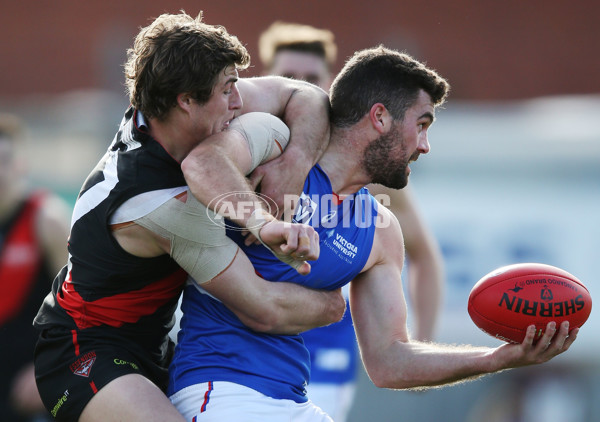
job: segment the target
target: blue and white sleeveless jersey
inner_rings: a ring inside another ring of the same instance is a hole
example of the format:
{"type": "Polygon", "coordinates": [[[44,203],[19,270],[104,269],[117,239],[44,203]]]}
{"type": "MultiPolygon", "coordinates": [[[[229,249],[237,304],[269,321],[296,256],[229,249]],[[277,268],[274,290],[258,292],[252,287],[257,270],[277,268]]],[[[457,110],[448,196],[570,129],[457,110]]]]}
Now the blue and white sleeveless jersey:
{"type": "MultiPolygon", "coordinates": [[[[348,308],[341,321],[327,326],[312,329],[301,334],[306,347],[309,351],[311,364],[310,384],[327,384],[340,385],[355,381],[358,375],[357,368],[359,357],[359,353],[352,318],[348,308]]],[[[349,285],[342,289],[349,307],[347,292],[349,285]]]]}
{"type": "MultiPolygon", "coordinates": [[[[183,315],[175,355],[170,368],[169,395],[194,384],[211,381],[229,381],[249,387],[275,399],[289,399],[301,403],[307,401],[305,390],[310,374],[310,356],[300,335],[273,335],[254,332],[242,324],[240,320],[219,301],[195,284],[189,284],[185,290],[182,305],[183,315]]],[[[377,212],[377,202],[365,188],[341,201],[332,192],[330,181],[318,164],[311,171],[305,183],[302,196],[294,220],[314,226],[320,237],[320,256],[318,260],[311,262],[312,270],[308,276],[301,276],[292,268],[275,258],[267,249],[260,245],[245,246],[238,230],[228,233],[245,252],[253,263],[257,273],[267,280],[290,281],[312,288],[333,290],[350,282],[363,268],[370,254],[374,237],[377,212]]]]}

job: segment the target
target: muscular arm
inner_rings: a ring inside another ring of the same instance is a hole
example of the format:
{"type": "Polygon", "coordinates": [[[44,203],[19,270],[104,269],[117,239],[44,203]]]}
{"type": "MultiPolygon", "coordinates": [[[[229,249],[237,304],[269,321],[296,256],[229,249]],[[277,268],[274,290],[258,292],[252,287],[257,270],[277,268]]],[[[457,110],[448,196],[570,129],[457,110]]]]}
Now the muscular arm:
{"type": "MultiPolygon", "coordinates": [[[[242,199],[252,202],[260,203],[248,181],[245,176],[252,170],[252,159],[248,145],[240,132],[233,130],[228,130],[213,135],[202,142],[192,150],[182,162],[181,167],[187,183],[192,193],[199,201],[215,211],[214,200],[226,192],[244,192],[246,196],[242,199]]],[[[243,226],[247,223],[248,214],[228,216],[234,221],[243,226]]],[[[231,195],[230,201],[240,197],[231,195]]],[[[237,209],[237,204],[233,202],[233,209],[237,209]]]]}
{"type": "Polygon", "coordinates": [[[350,295],[350,306],[364,366],[374,384],[379,387],[396,389],[419,388],[449,384],[510,368],[542,363],[567,350],[575,339],[577,328],[568,334],[568,325],[562,325],[558,331],[549,323],[543,340],[532,346],[535,330],[534,326],[529,327],[528,334],[521,345],[505,344],[496,348],[446,345],[419,342],[411,339],[406,328],[406,306],[401,287],[402,248],[397,245],[400,227],[393,218],[391,228],[377,229],[373,253],[377,257],[374,264],[352,281],[350,295]]]}
{"type": "Polygon", "coordinates": [[[399,221],[403,234],[408,262],[407,280],[409,297],[414,315],[414,336],[417,340],[426,341],[433,340],[436,325],[441,308],[444,280],[442,255],[438,244],[419,212],[413,195],[409,185],[401,190],[396,190],[377,185],[370,185],[369,189],[373,195],[383,200],[388,199],[385,203],[399,221]]]}
{"type": "MultiPolygon", "coordinates": [[[[296,224],[288,224],[278,221],[274,221],[262,227],[248,221],[261,222],[251,218],[253,212],[258,209],[269,210],[264,201],[258,197],[243,175],[253,170],[252,157],[245,138],[249,134],[230,129],[210,137],[194,148],[182,163],[182,169],[189,187],[195,197],[209,208],[218,213],[222,210],[233,211],[224,216],[241,226],[246,227],[255,235],[260,231],[261,239],[275,254],[278,258],[292,266],[301,274],[308,274],[311,266],[304,260],[313,260],[318,258],[318,237],[314,236],[314,230],[308,226],[296,224]],[[224,202],[228,203],[226,207],[222,206],[224,202]]],[[[271,116],[271,120],[259,120],[248,119],[248,113],[245,117],[247,128],[254,127],[255,138],[264,136],[262,129],[268,124],[270,129],[266,131],[275,139],[279,137],[278,143],[287,144],[287,139],[283,142],[283,138],[289,138],[288,128],[279,120],[271,116]]],[[[271,159],[281,153],[277,148],[263,160],[271,159]]],[[[265,211],[266,221],[275,220],[265,211]]],[[[231,123],[233,129],[238,123],[231,123]]]]}
{"type": "Polygon", "coordinates": [[[327,325],[340,320],[344,314],[345,302],[340,290],[333,292],[327,292],[305,288],[293,283],[281,282],[274,283],[263,279],[257,276],[251,263],[243,252],[239,251],[234,260],[225,272],[208,282],[201,285],[205,290],[220,300],[247,326],[256,331],[274,334],[296,334],[317,327],[327,325]]]}
{"type": "Polygon", "coordinates": [[[329,141],[329,101],[326,92],[310,83],[274,76],[256,78],[242,79],[237,83],[245,104],[240,112],[257,111],[266,111],[279,117],[289,126],[291,133],[290,143],[283,154],[278,158],[258,167],[252,174],[252,184],[255,188],[260,183],[260,192],[273,199],[279,209],[279,215],[283,214],[284,194],[300,195],[307,174],[322,155],[329,141]]]}
{"type": "MultiPolygon", "coordinates": [[[[338,321],[343,315],[345,304],[340,292],[319,292],[288,283],[270,283],[258,277],[248,259],[225,235],[224,229],[216,224],[205,207],[191,197],[182,196],[178,199],[172,198],[158,208],[135,220],[136,224],[123,227],[115,232],[115,236],[121,245],[132,254],[146,257],[169,253],[186,271],[234,312],[247,325],[255,330],[281,334],[292,334],[338,321]]],[[[232,129],[218,134],[206,140],[203,144],[209,157],[213,154],[225,156],[238,170],[245,171],[251,167],[251,157],[247,142],[241,132],[232,129]]],[[[306,253],[309,260],[318,257],[318,236],[310,226],[285,224],[268,223],[260,233],[264,236],[278,237],[298,253],[306,253]],[[301,238],[309,240],[308,245],[302,245],[301,238]]],[[[218,169],[221,175],[225,169],[218,169]]],[[[205,158],[201,153],[200,160],[205,158]]]]}
{"type": "MultiPolygon", "coordinates": [[[[313,328],[337,322],[342,318],[345,310],[345,301],[340,291],[327,292],[308,289],[295,284],[284,282],[269,282],[257,276],[251,263],[242,251],[238,250],[228,267],[210,281],[200,284],[204,289],[221,301],[246,325],[253,330],[275,334],[295,334],[313,328]]],[[[171,242],[166,238],[137,224],[132,224],[113,232],[122,248],[137,256],[148,257],[171,252],[171,242]]],[[[199,247],[198,243],[189,247],[199,247]]]]}
{"type": "MultiPolygon", "coordinates": [[[[278,166],[285,165],[280,173],[269,175],[280,185],[275,196],[291,192],[299,193],[309,170],[319,158],[327,144],[329,135],[328,98],[325,92],[311,84],[278,77],[263,77],[259,78],[241,79],[236,83],[245,104],[238,114],[259,111],[270,113],[281,118],[290,129],[290,142],[281,157],[269,162],[279,161],[278,166]],[[287,191],[287,179],[294,179],[295,189],[287,191]]],[[[201,202],[207,204],[224,192],[246,190],[253,191],[244,176],[251,170],[244,163],[239,161],[240,156],[229,151],[223,147],[219,148],[217,142],[208,142],[211,138],[198,145],[182,162],[182,167],[187,183],[195,197],[201,202]]],[[[274,198],[273,192],[262,192],[278,202],[283,202],[282,198],[274,198]]],[[[245,225],[246,219],[240,218],[236,223],[245,225]]]]}

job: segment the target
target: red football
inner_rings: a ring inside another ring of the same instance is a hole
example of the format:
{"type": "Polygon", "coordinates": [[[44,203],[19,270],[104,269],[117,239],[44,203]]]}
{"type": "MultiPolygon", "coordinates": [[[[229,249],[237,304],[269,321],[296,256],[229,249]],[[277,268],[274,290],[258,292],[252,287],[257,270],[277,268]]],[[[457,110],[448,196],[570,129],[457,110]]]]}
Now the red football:
{"type": "Polygon", "coordinates": [[[526,330],[529,325],[535,324],[537,329],[534,341],[541,337],[549,321],[555,321],[557,326],[564,321],[569,321],[570,329],[582,326],[591,314],[592,301],[589,292],[582,282],[571,274],[557,267],[538,263],[523,263],[510,265],[496,269],[479,280],[471,291],[468,303],[468,312],[475,325],[491,336],[512,343],[521,343],[525,336],[526,330]]]}

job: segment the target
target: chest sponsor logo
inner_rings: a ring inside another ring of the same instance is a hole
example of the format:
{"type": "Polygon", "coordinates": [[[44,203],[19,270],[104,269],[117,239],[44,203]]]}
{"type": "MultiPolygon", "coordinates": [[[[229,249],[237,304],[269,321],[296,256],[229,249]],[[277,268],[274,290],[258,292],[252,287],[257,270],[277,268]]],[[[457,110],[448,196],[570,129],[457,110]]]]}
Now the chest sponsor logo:
{"type": "Polygon", "coordinates": [[[358,247],[346,240],[343,236],[336,232],[335,237],[328,239],[331,243],[337,250],[340,255],[345,257],[348,262],[352,262],[352,259],[357,255],[358,251],[358,247]]]}

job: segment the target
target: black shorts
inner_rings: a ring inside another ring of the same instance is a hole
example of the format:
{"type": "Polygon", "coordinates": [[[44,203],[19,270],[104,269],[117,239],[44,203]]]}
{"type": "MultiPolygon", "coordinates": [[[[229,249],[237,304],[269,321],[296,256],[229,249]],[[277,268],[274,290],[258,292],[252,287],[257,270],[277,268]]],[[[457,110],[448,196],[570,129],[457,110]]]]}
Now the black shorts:
{"type": "Polygon", "coordinates": [[[168,365],[172,356],[173,343],[169,341],[169,349],[162,359],[154,356],[138,344],[125,337],[114,336],[114,333],[101,327],[94,327],[83,331],[54,328],[45,330],[41,333],[36,346],[34,358],[36,380],[39,392],[46,408],[57,420],[76,421],[87,404],[98,391],[113,380],[124,375],[135,373],[143,375],[165,391],[168,383],[168,365]]]}

